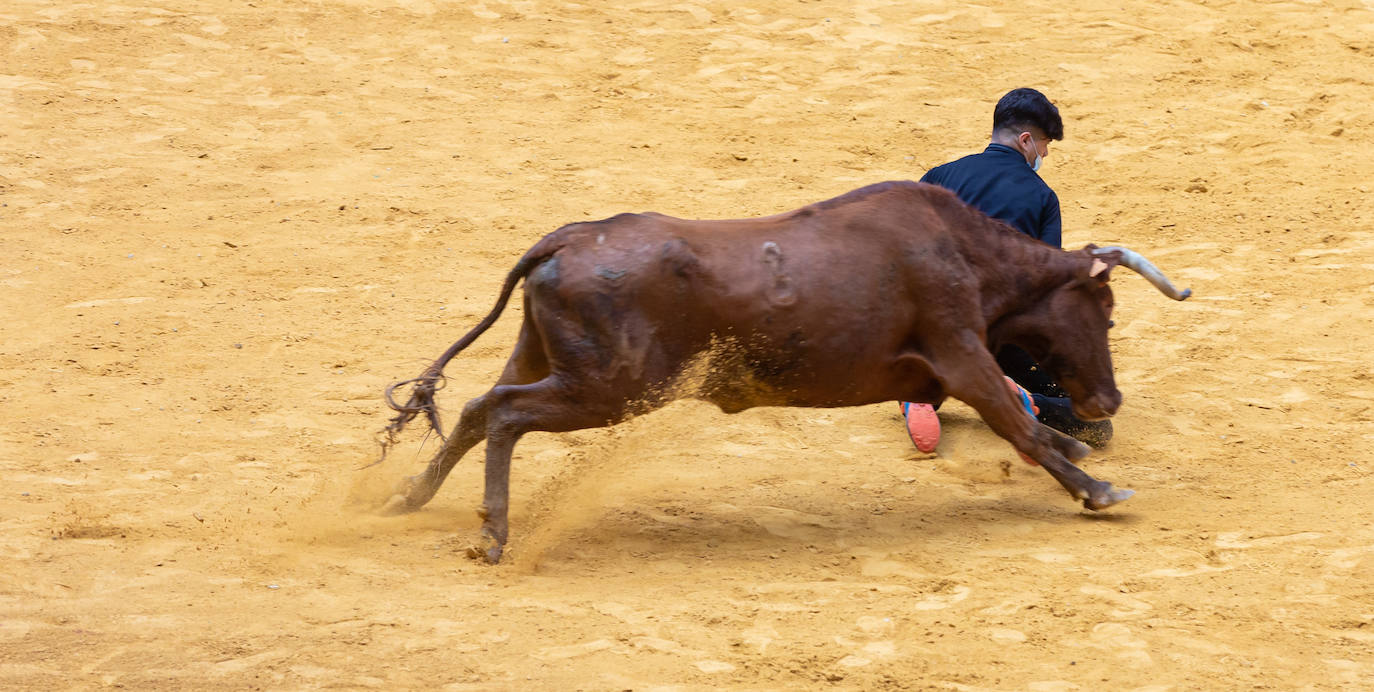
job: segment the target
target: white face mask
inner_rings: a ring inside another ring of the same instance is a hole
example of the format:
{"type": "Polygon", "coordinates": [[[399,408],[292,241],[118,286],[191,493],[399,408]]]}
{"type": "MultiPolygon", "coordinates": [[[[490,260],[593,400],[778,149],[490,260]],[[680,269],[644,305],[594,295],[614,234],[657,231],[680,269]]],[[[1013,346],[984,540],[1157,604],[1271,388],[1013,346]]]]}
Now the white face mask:
{"type": "Polygon", "coordinates": [[[1031,138],[1031,146],[1034,150],[1036,155],[1033,162],[1027,162],[1033,171],[1038,171],[1041,167],[1043,159],[1039,152],[1038,147],[1036,147],[1033,134],[1026,132],[1031,138]]]}

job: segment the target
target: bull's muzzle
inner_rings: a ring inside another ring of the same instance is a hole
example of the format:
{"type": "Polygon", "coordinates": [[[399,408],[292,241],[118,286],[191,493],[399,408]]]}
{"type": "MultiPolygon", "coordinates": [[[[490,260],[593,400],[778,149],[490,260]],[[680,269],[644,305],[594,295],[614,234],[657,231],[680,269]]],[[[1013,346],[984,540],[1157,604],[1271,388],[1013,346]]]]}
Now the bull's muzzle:
{"type": "Polygon", "coordinates": [[[1100,393],[1081,401],[1072,401],[1074,414],[1079,420],[1089,421],[1105,420],[1115,415],[1122,402],[1122,394],[1114,389],[1111,393],[1100,393]]]}

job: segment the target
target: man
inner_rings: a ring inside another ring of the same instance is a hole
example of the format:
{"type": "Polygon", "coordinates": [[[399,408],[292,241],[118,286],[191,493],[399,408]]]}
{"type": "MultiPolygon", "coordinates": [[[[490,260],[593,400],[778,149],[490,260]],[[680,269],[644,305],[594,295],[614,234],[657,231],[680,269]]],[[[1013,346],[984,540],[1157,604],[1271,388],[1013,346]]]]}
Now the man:
{"type": "MultiPolygon", "coordinates": [[[[1056,194],[1037,173],[1049,151],[1050,141],[1063,139],[1063,124],[1057,108],[1041,92],[1030,88],[1017,88],[1002,96],[994,110],[991,142],[984,151],[932,168],[920,180],[948,188],[966,203],[1028,235],[1054,247],[1061,247],[1060,205],[1056,194]]],[[[1016,387],[1024,406],[1043,423],[1093,446],[1103,446],[1112,436],[1111,421],[1085,422],[1073,416],[1068,394],[1022,349],[1008,345],[995,354],[999,365],[1016,387]]],[[[909,434],[917,447],[924,452],[934,452],[939,439],[939,422],[934,407],[928,404],[900,402],[909,434]]]]}

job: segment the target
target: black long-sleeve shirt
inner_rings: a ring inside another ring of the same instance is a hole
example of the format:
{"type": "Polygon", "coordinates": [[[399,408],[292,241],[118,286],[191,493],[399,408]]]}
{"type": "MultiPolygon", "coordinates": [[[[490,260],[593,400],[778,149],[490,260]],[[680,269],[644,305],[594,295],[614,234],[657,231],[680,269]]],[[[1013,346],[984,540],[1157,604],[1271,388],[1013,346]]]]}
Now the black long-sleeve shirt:
{"type": "Polygon", "coordinates": [[[1062,247],[1060,205],[1056,194],[1027,164],[1023,154],[1008,146],[992,143],[984,151],[933,168],[921,178],[921,182],[936,184],[951,190],[962,200],[994,218],[1004,221],[1020,231],[1056,248],[1062,247]]]}

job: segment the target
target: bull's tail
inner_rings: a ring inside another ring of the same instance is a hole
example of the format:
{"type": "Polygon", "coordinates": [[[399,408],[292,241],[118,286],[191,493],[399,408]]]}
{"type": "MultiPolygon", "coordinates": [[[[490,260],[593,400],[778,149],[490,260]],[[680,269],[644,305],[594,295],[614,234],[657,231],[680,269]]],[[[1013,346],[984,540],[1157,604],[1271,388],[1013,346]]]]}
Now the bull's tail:
{"type": "Polygon", "coordinates": [[[452,345],[418,377],[393,383],[386,388],[384,396],[388,405],[397,413],[382,431],[381,455],[374,464],[382,461],[404,427],[418,415],[425,414],[432,430],[445,440],[434,396],[436,391],[441,388],[443,380],[442,372],[449,361],[470,345],[495,323],[506,306],[517,284],[538,265],[556,252],[564,243],[556,233],[545,237],[521,257],[507,275],[494,307],[479,323],[452,345]],[[411,394],[406,404],[398,404],[393,395],[397,388],[411,386],[411,394]]]}

